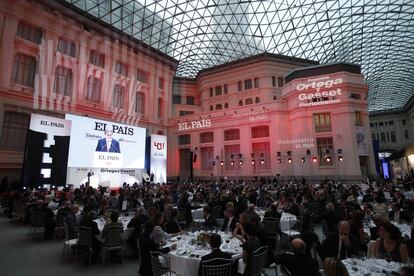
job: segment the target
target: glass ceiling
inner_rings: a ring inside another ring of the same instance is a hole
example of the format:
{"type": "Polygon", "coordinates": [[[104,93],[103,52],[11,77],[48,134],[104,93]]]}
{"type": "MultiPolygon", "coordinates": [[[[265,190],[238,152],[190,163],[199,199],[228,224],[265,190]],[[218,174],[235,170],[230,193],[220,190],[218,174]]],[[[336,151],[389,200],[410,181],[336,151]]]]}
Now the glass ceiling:
{"type": "Polygon", "coordinates": [[[177,77],[195,77],[200,70],[256,54],[266,52],[314,60],[324,63],[342,61],[360,64],[366,81],[369,86],[369,111],[377,111],[403,107],[414,93],[414,0],[372,0],[296,0],[127,0],[55,0],[76,8],[103,21],[178,60],[177,77]]]}

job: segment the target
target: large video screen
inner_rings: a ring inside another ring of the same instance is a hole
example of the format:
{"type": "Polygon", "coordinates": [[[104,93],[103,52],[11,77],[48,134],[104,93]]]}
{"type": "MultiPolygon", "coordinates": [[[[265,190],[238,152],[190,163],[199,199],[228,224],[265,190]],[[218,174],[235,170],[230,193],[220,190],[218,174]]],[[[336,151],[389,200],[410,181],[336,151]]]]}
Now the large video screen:
{"type": "Polygon", "coordinates": [[[145,165],[145,148],[146,130],[143,128],[84,117],[66,114],[66,119],[72,122],[71,134],[69,152],[68,167],[87,168],[126,168],[143,169],[145,165]]]}

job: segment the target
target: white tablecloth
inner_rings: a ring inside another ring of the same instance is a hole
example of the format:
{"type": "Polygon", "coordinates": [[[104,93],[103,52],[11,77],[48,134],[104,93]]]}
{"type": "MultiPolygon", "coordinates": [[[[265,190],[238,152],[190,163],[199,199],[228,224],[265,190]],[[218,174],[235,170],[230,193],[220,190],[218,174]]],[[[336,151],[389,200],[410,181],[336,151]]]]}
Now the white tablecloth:
{"type": "Polygon", "coordinates": [[[203,208],[198,208],[200,209],[193,209],[192,211],[192,215],[193,219],[203,219],[203,208]]]}
{"type": "MultiPolygon", "coordinates": [[[[132,232],[133,230],[133,228],[127,228],[127,226],[130,221],[133,217],[134,216],[121,216],[120,218],[119,216],[118,222],[122,222],[124,231],[123,235],[125,240],[126,239],[127,239],[132,232]]],[[[98,229],[102,232],[103,229],[106,223],[105,219],[102,216],[101,218],[94,220],[97,224],[98,225],[98,229]]]]}
{"type": "Polygon", "coordinates": [[[373,276],[377,276],[392,275],[391,272],[395,272],[398,273],[402,265],[401,263],[393,262],[388,262],[383,259],[365,259],[365,260],[353,258],[349,258],[342,261],[345,266],[347,270],[349,275],[356,276],[364,276],[368,275],[373,276]]]}
{"type": "Polygon", "coordinates": [[[284,212],[283,212],[281,216],[280,223],[280,227],[281,231],[288,231],[296,224],[297,220],[296,216],[292,214],[284,212]]]}
{"type": "Polygon", "coordinates": [[[407,224],[404,223],[402,224],[394,222],[392,222],[394,225],[398,227],[401,232],[402,236],[405,237],[409,237],[407,238],[411,239],[411,226],[407,224]]]}
{"type": "MultiPolygon", "coordinates": [[[[191,241],[195,239],[200,232],[196,232],[192,233],[188,233],[175,237],[168,241],[167,246],[177,242],[177,249],[169,252],[171,267],[171,271],[175,272],[177,275],[184,276],[191,276],[198,275],[198,271],[200,263],[201,257],[210,253],[211,251],[208,245],[204,246],[194,244],[193,245],[191,241]]],[[[229,234],[222,232],[217,232],[222,238],[222,242],[221,249],[222,251],[234,253],[233,258],[240,258],[242,253],[241,243],[238,239],[234,238],[229,234]],[[227,239],[229,243],[226,242],[227,239]]]]}

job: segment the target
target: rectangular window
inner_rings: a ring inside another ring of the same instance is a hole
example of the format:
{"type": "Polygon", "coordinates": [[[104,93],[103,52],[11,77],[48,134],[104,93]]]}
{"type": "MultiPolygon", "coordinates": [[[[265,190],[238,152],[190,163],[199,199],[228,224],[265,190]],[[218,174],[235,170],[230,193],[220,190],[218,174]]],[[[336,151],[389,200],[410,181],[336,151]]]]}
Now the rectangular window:
{"type": "Polygon", "coordinates": [[[17,54],[15,57],[14,61],[13,74],[13,82],[17,84],[29,87],[34,87],[34,83],[36,68],[36,60],[34,57],[26,55],[21,54],[17,54]]]}
{"type": "Polygon", "coordinates": [[[94,102],[99,103],[100,99],[100,95],[102,83],[100,79],[98,78],[94,78],[93,76],[89,76],[88,78],[87,89],[86,100],[94,102]]]}
{"type": "Polygon", "coordinates": [[[213,97],[214,96],[214,92],[212,87],[211,89],[210,87],[209,92],[210,97],[213,97]]]}
{"type": "Polygon", "coordinates": [[[179,112],[179,116],[183,116],[190,115],[194,114],[194,111],[190,111],[180,110],[179,112]]]}
{"type": "Polygon", "coordinates": [[[137,69],[137,76],[136,74],[137,81],[143,82],[144,83],[148,83],[148,73],[143,70],[139,69],[137,69]]]}
{"type": "Polygon", "coordinates": [[[72,76],[72,70],[68,68],[65,68],[59,65],[56,69],[55,78],[54,89],[54,93],[57,94],[64,96],[71,96],[72,94],[72,85],[73,81],[72,76]]]}
{"type": "Polygon", "coordinates": [[[258,143],[253,143],[252,146],[253,159],[255,160],[254,169],[254,171],[266,170],[270,170],[271,166],[270,143],[268,142],[262,142],[258,143]]]}
{"type": "Polygon", "coordinates": [[[386,136],[384,132],[382,132],[380,133],[381,143],[386,143],[386,136]]]}
{"type": "Polygon", "coordinates": [[[314,114],[314,118],[315,132],[328,132],[332,130],[331,127],[331,122],[330,113],[321,113],[319,114],[314,114]]]}
{"type": "Polygon", "coordinates": [[[409,140],[409,131],[408,130],[404,130],[404,136],[406,140],[409,140]]]}
{"type": "Polygon", "coordinates": [[[360,100],[361,99],[361,95],[357,93],[350,93],[350,97],[349,95],[350,98],[360,100]]]}
{"type": "Polygon", "coordinates": [[[274,76],[272,76],[272,87],[276,87],[276,77],[274,76]]]}
{"type": "Polygon", "coordinates": [[[125,92],[125,88],[122,86],[118,84],[117,83],[114,87],[113,100],[113,108],[122,109],[123,109],[124,104],[125,92]]]}
{"type": "Polygon", "coordinates": [[[228,85],[226,84],[223,86],[224,90],[224,94],[228,94],[228,85]]]}
{"type": "Polygon", "coordinates": [[[251,134],[252,138],[258,138],[269,137],[269,127],[267,126],[256,126],[251,128],[251,134]]]}
{"type": "Polygon", "coordinates": [[[222,87],[220,86],[216,86],[215,89],[215,95],[218,96],[222,95],[222,87]]]}
{"type": "Polygon", "coordinates": [[[17,32],[17,36],[18,36],[27,40],[33,42],[37,44],[41,44],[42,34],[42,29],[40,28],[34,27],[28,24],[23,22],[19,22],[17,32]]]}
{"type": "Polygon", "coordinates": [[[252,80],[250,79],[248,79],[244,81],[244,88],[245,90],[252,89],[252,80]]]}
{"type": "Polygon", "coordinates": [[[391,141],[390,140],[390,137],[389,132],[386,132],[387,142],[391,141]]]}
{"type": "Polygon", "coordinates": [[[212,132],[205,132],[200,134],[200,143],[207,143],[214,142],[214,133],[212,132]]]}
{"type": "Polygon", "coordinates": [[[238,91],[242,91],[243,90],[243,86],[242,81],[238,81],[238,91]]]}
{"type": "Polygon", "coordinates": [[[135,112],[137,113],[144,114],[145,108],[145,94],[142,92],[138,92],[136,93],[135,106],[135,112]]]}
{"type": "Polygon", "coordinates": [[[118,75],[128,76],[128,74],[127,65],[123,63],[122,63],[119,61],[117,61],[115,65],[115,73],[120,74],[118,75]]]}
{"type": "Polygon", "coordinates": [[[317,138],[317,149],[319,160],[319,165],[322,166],[332,166],[333,164],[334,157],[333,144],[333,138],[331,137],[328,137],[324,138],[317,138]]]}
{"type": "Polygon", "coordinates": [[[158,80],[158,85],[159,89],[163,90],[164,88],[164,79],[160,77],[158,80]]]}
{"type": "Polygon", "coordinates": [[[394,122],[392,121],[390,121],[388,122],[389,126],[393,126],[394,122]]]}
{"type": "Polygon", "coordinates": [[[229,129],[224,131],[224,141],[239,140],[240,138],[240,134],[239,129],[229,129]]]}
{"type": "Polygon", "coordinates": [[[89,59],[89,63],[100,67],[103,68],[105,67],[105,58],[104,54],[101,54],[91,49],[89,59]]]}
{"type": "Polygon", "coordinates": [[[76,46],[75,42],[67,40],[61,37],[62,38],[59,38],[57,50],[62,53],[66,55],[68,55],[74,57],[76,56],[76,46]]]}
{"type": "Polygon", "coordinates": [[[1,135],[0,144],[0,148],[6,150],[13,150],[23,152],[25,148],[26,138],[30,119],[30,115],[22,113],[19,113],[11,111],[5,111],[4,116],[1,135]]]}
{"type": "Polygon", "coordinates": [[[355,111],[355,126],[362,126],[362,119],[361,112],[359,111],[355,111]]]}
{"type": "Polygon", "coordinates": [[[375,133],[371,133],[371,136],[372,140],[376,140],[375,135],[375,133]]]}
{"type": "Polygon", "coordinates": [[[284,83],[284,78],[282,77],[278,77],[278,85],[279,89],[281,87],[283,87],[284,83]]]}
{"type": "Polygon", "coordinates": [[[385,125],[384,124],[383,122],[379,122],[379,124],[377,124],[381,127],[385,125]]]}
{"type": "Polygon", "coordinates": [[[179,95],[173,95],[173,104],[181,104],[181,96],[179,95]]]}
{"type": "Polygon", "coordinates": [[[392,143],[396,143],[396,135],[394,131],[392,131],[390,135],[391,135],[391,141],[392,143]]]}
{"type": "Polygon", "coordinates": [[[238,158],[240,151],[240,145],[238,144],[236,145],[225,145],[224,148],[224,158],[225,168],[227,171],[236,170],[239,166],[239,158],[238,158]]]}
{"type": "Polygon", "coordinates": [[[402,125],[406,126],[404,125],[406,125],[406,120],[402,120],[402,125]]]}
{"type": "Polygon", "coordinates": [[[201,170],[206,171],[211,171],[213,170],[214,154],[214,147],[202,147],[200,148],[201,160],[201,170]]]}
{"type": "Polygon", "coordinates": [[[259,82],[259,78],[255,78],[254,81],[254,86],[255,88],[259,88],[260,83],[259,82]]]}
{"type": "Polygon", "coordinates": [[[191,143],[191,138],[190,134],[187,134],[183,135],[179,135],[178,140],[179,145],[187,145],[191,143]]]}
{"type": "Polygon", "coordinates": [[[192,96],[187,96],[186,99],[187,105],[194,105],[194,97],[192,96]]]}

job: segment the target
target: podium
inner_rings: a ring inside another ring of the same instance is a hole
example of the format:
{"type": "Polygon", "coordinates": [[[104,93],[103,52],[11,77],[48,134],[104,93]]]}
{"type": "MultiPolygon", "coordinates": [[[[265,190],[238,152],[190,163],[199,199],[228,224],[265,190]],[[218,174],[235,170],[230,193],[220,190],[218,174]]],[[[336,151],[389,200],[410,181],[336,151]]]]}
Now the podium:
{"type": "Polygon", "coordinates": [[[93,163],[93,167],[110,168],[123,168],[123,157],[121,153],[105,152],[95,152],[94,155],[93,163]]]}

